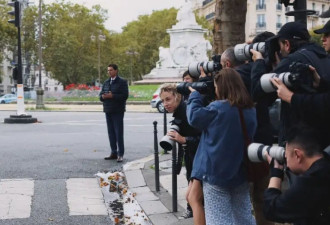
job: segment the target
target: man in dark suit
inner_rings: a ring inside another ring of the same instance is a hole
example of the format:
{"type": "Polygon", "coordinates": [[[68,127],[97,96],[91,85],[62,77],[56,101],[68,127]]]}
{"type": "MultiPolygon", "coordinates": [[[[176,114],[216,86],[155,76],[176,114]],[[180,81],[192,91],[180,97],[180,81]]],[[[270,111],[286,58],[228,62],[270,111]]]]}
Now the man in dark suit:
{"type": "Polygon", "coordinates": [[[126,109],[126,101],[128,97],[128,86],[127,81],[118,76],[118,66],[115,64],[109,64],[108,69],[109,78],[104,83],[101,91],[99,95],[101,103],[103,101],[103,111],[105,112],[109,139],[111,148],[111,152],[110,156],[103,158],[106,160],[112,160],[117,159],[117,162],[122,162],[124,153],[124,127],[123,123],[124,113],[126,109]]]}

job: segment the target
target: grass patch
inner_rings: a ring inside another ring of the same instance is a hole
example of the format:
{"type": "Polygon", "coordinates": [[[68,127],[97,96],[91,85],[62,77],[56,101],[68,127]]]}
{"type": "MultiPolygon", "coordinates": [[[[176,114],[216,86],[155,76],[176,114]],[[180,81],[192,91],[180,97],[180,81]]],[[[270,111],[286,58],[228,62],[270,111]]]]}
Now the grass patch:
{"type": "Polygon", "coordinates": [[[63,96],[65,97],[62,97],[62,101],[68,101],[66,102],[73,101],[99,101],[99,97],[97,96],[71,96],[73,97],[69,96],[71,97],[67,96],[63,96]]]}
{"type": "Polygon", "coordinates": [[[29,107],[25,108],[25,110],[30,111],[41,111],[39,110],[43,111],[41,110],[48,111],[56,111],[63,110],[67,110],[67,108],[54,108],[44,107],[40,109],[36,109],[35,107],[29,107]]]}
{"type": "Polygon", "coordinates": [[[158,85],[133,85],[129,87],[129,95],[128,100],[131,101],[150,101],[152,98],[153,94],[157,89],[160,86],[158,85]]]}

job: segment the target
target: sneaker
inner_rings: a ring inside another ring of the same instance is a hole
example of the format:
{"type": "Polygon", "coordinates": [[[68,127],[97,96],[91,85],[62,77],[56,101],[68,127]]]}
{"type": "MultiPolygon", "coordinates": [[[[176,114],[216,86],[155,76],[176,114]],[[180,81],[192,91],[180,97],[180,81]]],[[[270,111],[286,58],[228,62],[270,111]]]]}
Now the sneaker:
{"type": "Polygon", "coordinates": [[[108,157],[103,158],[106,160],[112,160],[117,159],[117,154],[112,154],[108,157]]]}
{"type": "Polygon", "coordinates": [[[180,219],[186,219],[194,217],[193,216],[193,212],[192,211],[187,209],[182,215],[181,217],[180,215],[180,219]]]}
{"type": "Polygon", "coordinates": [[[122,156],[118,156],[117,161],[118,162],[122,162],[123,161],[123,157],[122,156]]]}

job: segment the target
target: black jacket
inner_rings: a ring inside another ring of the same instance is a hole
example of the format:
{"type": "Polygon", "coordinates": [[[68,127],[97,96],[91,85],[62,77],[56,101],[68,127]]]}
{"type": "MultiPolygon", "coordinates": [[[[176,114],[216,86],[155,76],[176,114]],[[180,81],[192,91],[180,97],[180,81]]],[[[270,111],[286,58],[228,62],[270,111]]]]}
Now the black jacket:
{"type": "Polygon", "coordinates": [[[191,174],[194,157],[198,147],[200,139],[201,131],[198,130],[189,125],[187,118],[186,111],[186,103],[183,99],[173,114],[174,119],[171,124],[176,124],[179,128],[180,129],[178,133],[182,136],[186,138],[186,142],[185,146],[179,144],[178,153],[178,158],[176,170],[177,174],[179,174],[181,170],[183,157],[185,158],[185,163],[187,171],[186,176],[187,176],[187,180],[190,180],[190,176],[191,174]]]}
{"type": "MultiPolygon", "coordinates": [[[[323,48],[314,44],[306,44],[298,49],[298,50],[288,55],[288,57],[282,59],[281,61],[273,71],[275,73],[289,72],[289,66],[294,62],[300,62],[305,64],[309,64],[316,68],[316,69],[322,78],[327,81],[330,81],[330,73],[327,71],[330,71],[330,59],[327,54],[323,48]]],[[[315,126],[317,128],[320,126],[324,126],[324,121],[322,121],[318,118],[304,111],[304,108],[293,108],[286,102],[282,101],[281,108],[281,121],[279,137],[279,144],[282,145],[285,140],[287,129],[294,124],[300,121],[304,122],[311,126],[315,126]]],[[[277,97],[277,93],[275,92],[267,94],[262,90],[260,83],[260,78],[266,71],[267,67],[264,60],[258,60],[253,64],[252,71],[252,95],[255,101],[259,99],[266,95],[269,95],[273,102],[277,97]]],[[[324,108],[320,104],[318,108],[322,109],[324,108]]],[[[315,104],[319,104],[316,101],[315,104]]]]}
{"type": "MultiPolygon", "coordinates": [[[[268,145],[272,145],[273,143],[273,136],[272,132],[273,128],[270,120],[269,111],[269,107],[272,103],[271,98],[270,100],[268,96],[264,96],[259,98],[255,105],[256,109],[257,117],[257,129],[254,137],[254,141],[260,143],[262,143],[268,145]]],[[[251,94],[251,76],[252,62],[251,62],[244,64],[237,67],[235,69],[240,75],[249,93],[251,94]]]]}
{"type": "Polygon", "coordinates": [[[99,95],[101,103],[102,101],[103,103],[103,111],[106,113],[121,113],[125,112],[126,108],[126,101],[128,97],[128,86],[127,81],[118,76],[117,76],[115,80],[113,81],[111,85],[110,84],[111,79],[110,78],[105,81],[103,85],[102,89],[99,95]],[[102,94],[106,93],[110,92],[108,91],[111,91],[113,95],[113,99],[104,99],[102,98],[102,94]]]}
{"type": "Polygon", "coordinates": [[[283,223],[286,222],[292,222],[296,225],[329,225],[330,223],[330,179],[330,162],[327,158],[322,158],[313,163],[311,167],[303,174],[297,177],[289,189],[283,193],[279,189],[273,188],[268,188],[264,194],[264,213],[266,218],[272,221],[283,223]]]}

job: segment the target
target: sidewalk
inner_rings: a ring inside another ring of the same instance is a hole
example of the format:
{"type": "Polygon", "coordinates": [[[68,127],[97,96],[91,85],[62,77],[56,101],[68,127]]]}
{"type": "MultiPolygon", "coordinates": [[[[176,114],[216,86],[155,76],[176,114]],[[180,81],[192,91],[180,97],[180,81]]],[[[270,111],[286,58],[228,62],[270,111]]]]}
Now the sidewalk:
{"type": "MultiPolygon", "coordinates": [[[[35,104],[27,103],[29,104],[25,104],[25,109],[28,114],[33,112],[36,111],[66,111],[87,112],[103,112],[103,107],[101,103],[99,104],[55,104],[57,103],[51,104],[45,104],[46,109],[44,110],[37,110],[35,109],[36,105],[35,104]]],[[[130,103],[128,102],[126,106],[126,111],[129,112],[158,112],[156,108],[151,108],[150,104],[140,104],[130,103]]],[[[17,104],[0,104],[0,111],[16,111],[17,109],[17,104]]]]}
{"type": "Polygon", "coordinates": [[[188,219],[179,219],[185,210],[186,206],[185,194],[187,187],[187,181],[185,175],[185,168],[182,168],[180,175],[177,176],[177,180],[178,212],[172,213],[172,181],[171,154],[164,155],[159,155],[160,159],[160,191],[156,193],[155,180],[154,159],[154,155],[135,161],[129,162],[122,167],[125,174],[129,189],[136,194],[135,198],[140,206],[144,211],[154,225],[184,225],[193,224],[192,218],[188,219]]]}

